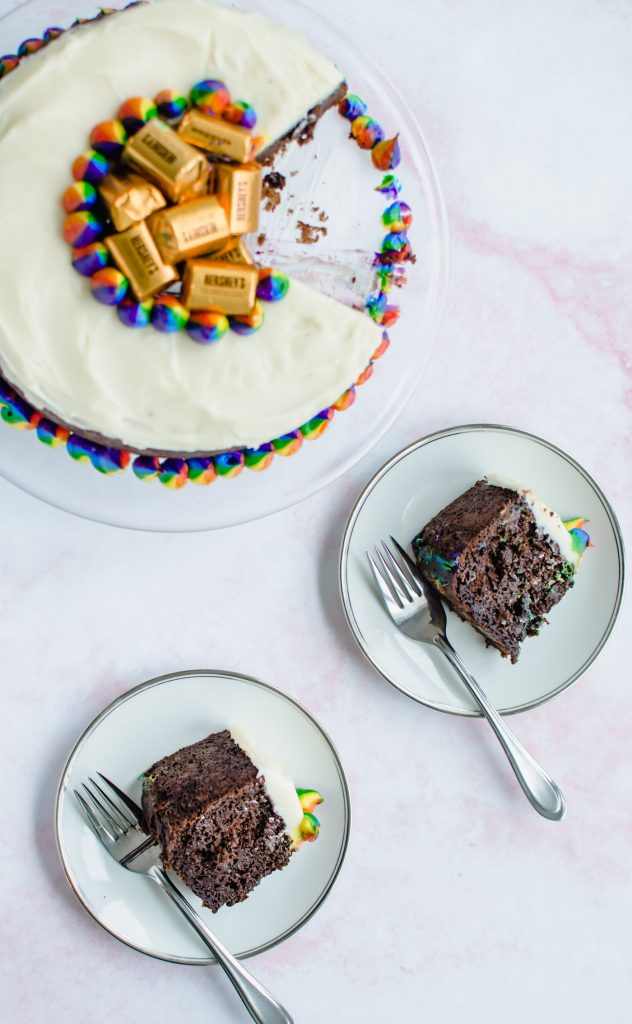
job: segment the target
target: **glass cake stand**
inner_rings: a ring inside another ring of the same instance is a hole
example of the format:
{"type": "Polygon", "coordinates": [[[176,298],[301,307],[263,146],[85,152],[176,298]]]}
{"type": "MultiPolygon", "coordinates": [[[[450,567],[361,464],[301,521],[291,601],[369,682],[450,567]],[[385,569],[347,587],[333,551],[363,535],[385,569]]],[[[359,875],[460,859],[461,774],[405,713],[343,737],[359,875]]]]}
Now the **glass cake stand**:
{"type": "MultiPolygon", "coordinates": [[[[410,398],[428,364],[436,343],[447,289],[449,254],[447,223],[440,185],[424,135],[403,98],[380,70],[334,24],[295,0],[233,0],[232,6],[258,10],[300,32],[342,69],[351,89],[366,101],[370,112],[391,135],[399,130],[403,159],[397,173],[403,183],[402,197],[413,210],[414,222],[409,235],[418,260],[415,265],[407,264],[408,285],[400,292],[401,316],[391,335],[391,347],[376,364],[372,379],[357,390],[357,401],[347,412],[337,413],[328,430],[317,441],[306,441],[299,452],[289,458],[276,457],[269,469],[259,474],[245,470],[235,479],[219,479],[206,488],[190,484],[174,492],[156,481],[146,484],[135,477],[130,466],[125,472],[106,476],[70,458],[64,448],[51,449],[37,440],[33,431],[18,431],[0,423],[0,474],[35,497],[77,515],[108,524],[135,529],[176,532],[206,530],[234,525],[266,516],[308,497],[340,477],[379,441],[410,398]]],[[[304,175],[307,160],[311,169],[310,204],[327,212],[329,226],[347,225],[347,238],[376,213],[374,186],[380,179],[375,171],[369,176],[370,156],[349,143],[345,148],[367,174],[357,189],[340,189],[318,179],[317,168],[325,163],[328,151],[328,132],[339,131],[337,112],[331,110],[320,122],[314,141],[305,147],[289,146],[280,169],[304,175]]],[[[29,0],[0,19],[0,52],[14,52],[24,38],[41,35],[49,25],[67,26],[74,18],[94,16],[97,9],[93,2],[54,3],[49,0],[29,0]]],[[[300,246],[290,241],[292,225],[275,211],[279,251],[297,259],[306,281],[316,266],[326,261],[332,233],[318,245],[300,246]]],[[[380,237],[379,219],[372,222],[376,243],[380,237]]],[[[304,177],[291,177],[287,181],[302,182],[304,177]]],[[[298,191],[294,206],[301,203],[298,191]]]]}

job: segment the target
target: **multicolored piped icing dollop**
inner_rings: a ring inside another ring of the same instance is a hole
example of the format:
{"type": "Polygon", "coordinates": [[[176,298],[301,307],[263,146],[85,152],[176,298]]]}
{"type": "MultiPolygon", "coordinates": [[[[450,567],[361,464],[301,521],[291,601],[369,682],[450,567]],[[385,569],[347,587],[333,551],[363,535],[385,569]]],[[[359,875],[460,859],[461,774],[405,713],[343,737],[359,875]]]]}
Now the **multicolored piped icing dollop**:
{"type": "MultiPolygon", "coordinates": [[[[90,465],[102,474],[118,473],[131,465],[136,478],[146,482],[157,480],[169,489],[178,490],[187,482],[206,486],[220,477],[231,479],[246,469],[259,472],[270,467],[276,455],[288,456],[300,450],[303,440],[314,440],[324,433],[336,413],[345,411],[355,403],[357,388],[371,378],[375,361],[383,355],[390,343],[386,329],[367,369],[330,405],[292,433],[252,448],[214,456],[173,459],[144,455],[90,441],[43,416],[0,378],[0,418],[16,429],[32,431],[39,440],[51,447],[64,447],[74,460],[90,465]]],[[[75,159],[72,169],[73,182],[66,190],[61,202],[66,215],[86,214],[67,228],[73,248],[72,265],[86,279],[112,268],[110,255],[102,240],[98,186],[110,169],[112,156],[120,153],[123,140],[157,117],[172,127],[178,124],[191,105],[191,98],[163,88],[152,99],[135,96],[123,101],[111,122],[101,122],[91,135],[98,148],[91,146],[75,159]]],[[[355,127],[359,145],[369,146],[374,167],[387,172],[376,189],[389,203],[381,221],[388,230],[374,263],[379,289],[367,298],[367,312],[386,328],[396,321],[398,308],[386,298],[393,288],[406,284],[405,264],[415,258],[406,234],[413,218],[408,206],[400,202],[399,217],[392,204],[400,198],[402,183],[393,171],[402,158],[397,137],[388,139],[379,124],[369,117],[366,102],[350,92],[339,104],[339,112],[351,125],[359,118],[369,118],[355,127]]],[[[134,329],[158,323],[160,329],[184,329],[192,340],[205,345],[224,336],[227,326],[245,335],[256,329],[262,306],[254,318],[209,317],[202,312],[179,317],[171,303],[150,298],[139,302],[124,287],[124,281],[109,274],[99,276],[92,290],[98,300],[114,304],[120,322],[134,329]]],[[[256,110],[247,102],[228,100],[220,87],[209,88],[206,81],[200,92],[203,103],[221,104],[223,120],[247,129],[255,128],[256,110]]],[[[25,40],[17,54],[0,57],[0,78],[10,73],[27,57],[63,34],[65,29],[51,26],[40,39],[25,40]]],[[[279,301],[287,287],[282,275],[263,268],[257,288],[258,301],[279,301]]],[[[115,8],[102,8],[93,19],[76,18],[71,28],[118,12],[115,8]]],[[[126,7],[136,7],[145,0],[133,0],[126,7]]]]}
{"type": "Polygon", "coordinates": [[[572,550],[577,557],[578,565],[588,546],[592,546],[589,533],[584,528],[588,520],[582,517],[563,520],[563,525],[569,533],[571,540],[571,546],[572,550]]]}
{"type": "Polygon", "coordinates": [[[291,838],[293,849],[297,849],[305,842],[315,841],[320,831],[320,822],[313,812],[317,806],[323,802],[323,797],[318,791],[311,789],[303,789],[297,788],[296,792],[303,812],[303,818],[296,830],[292,833],[291,838]]]}

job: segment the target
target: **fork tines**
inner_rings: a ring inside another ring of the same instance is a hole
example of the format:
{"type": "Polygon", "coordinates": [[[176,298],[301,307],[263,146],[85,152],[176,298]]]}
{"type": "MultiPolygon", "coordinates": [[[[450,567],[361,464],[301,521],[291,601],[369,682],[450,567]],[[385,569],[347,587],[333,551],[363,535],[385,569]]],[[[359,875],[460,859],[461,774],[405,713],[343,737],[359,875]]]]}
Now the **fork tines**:
{"type": "Polygon", "coordinates": [[[100,773],[96,773],[120,800],[115,801],[94,778],[89,777],[88,782],[81,784],[82,793],[77,788],[73,791],[86,820],[100,840],[113,842],[128,834],[129,830],[137,827],[136,816],[134,812],[134,804],[130,809],[128,800],[121,801],[121,791],[100,773]],[[133,813],[130,818],[129,810],[133,813]],[[124,802],[125,806],[120,806],[124,802]]]}
{"type": "Polygon", "coordinates": [[[102,831],[113,841],[126,834],[133,823],[129,819],[94,779],[90,777],[87,783],[81,783],[82,793],[75,789],[74,794],[91,827],[97,832],[99,838],[103,838],[102,831]]]}
{"type": "Polygon", "coordinates": [[[380,593],[385,603],[389,608],[395,605],[400,609],[421,597],[423,592],[418,575],[418,571],[414,563],[395,539],[391,536],[391,541],[397,550],[397,555],[392,551],[385,541],[381,541],[381,548],[376,544],[373,549],[373,554],[367,550],[367,557],[380,593]]]}

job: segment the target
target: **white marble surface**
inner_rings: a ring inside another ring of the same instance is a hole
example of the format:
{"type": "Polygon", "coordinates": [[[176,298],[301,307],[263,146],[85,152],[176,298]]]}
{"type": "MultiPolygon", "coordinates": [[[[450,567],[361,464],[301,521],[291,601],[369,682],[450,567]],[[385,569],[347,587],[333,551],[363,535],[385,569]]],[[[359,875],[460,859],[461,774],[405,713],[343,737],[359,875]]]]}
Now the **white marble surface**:
{"type": "Polygon", "coordinates": [[[266,678],[293,694],[318,716],[339,747],[352,787],[354,826],[348,859],[330,900],[296,937],[251,964],[302,1024],[422,1020],[430,1024],[554,1021],[558,1024],[628,1021],[632,982],[632,854],[629,605],[602,656],[580,681],[552,703],[513,722],[520,735],[566,790],[569,814],[560,826],[536,818],[513,783],[484,724],[426,712],[384,684],[362,659],[345,626],[336,589],[336,562],[342,526],[356,492],[389,454],[426,432],[458,422],[501,421],[543,434],[581,460],[609,495],[626,531],[632,511],[632,359],[630,350],[632,217],[631,64],[632,9],[624,0],[498,0],[482,5],[459,0],[400,0],[387,43],[383,43],[385,5],[374,0],[320,0],[318,7],[345,26],[406,93],[427,134],[444,186],[452,234],[453,270],[441,346],[418,394],[380,445],[338,485],[313,500],[263,522],[220,533],[183,536],[140,535],[105,528],[47,508],[1,481],[0,609],[3,810],[1,1020],[69,1024],[188,1020],[240,1021],[246,1018],[217,972],[152,962],[114,942],[84,913],[64,882],[53,840],[52,807],[58,774],[77,733],[117,694],[151,676],[186,667],[225,667],[266,678]],[[241,597],[237,580],[251,577],[251,593],[241,597]]]}

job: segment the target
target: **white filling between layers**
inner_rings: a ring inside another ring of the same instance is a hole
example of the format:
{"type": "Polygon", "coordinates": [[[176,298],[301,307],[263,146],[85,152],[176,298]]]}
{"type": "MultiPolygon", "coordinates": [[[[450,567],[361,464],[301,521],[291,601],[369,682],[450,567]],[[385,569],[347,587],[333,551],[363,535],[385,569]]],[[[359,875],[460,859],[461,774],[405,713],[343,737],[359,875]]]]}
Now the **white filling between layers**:
{"type": "Polygon", "coordinates": [[[248,733],[238,726],[232,726],[228,728],[234,741],[247,755],[258,770],[258,774],[264,778],[265,788],[276,812],[282,817],[285,823],[287,833],[292,835],[301,823],[303,816],[303,811],[300,804],[293,781],[270,756],[252,738],[248,733]]]}
{"type": "Polygon", "coordinates": [[[489,484],[511,490],[519,494],[529,506],[538,527],[550,537],[559,546],[562,557],[577,569],[582,556],[573,551],[571,537],[560,516],[552,510],[528,488],[523,486],[515,481],[502,475],[486,474],[485,478],[489,484]]]}
{"type": "MultiPolygon", "coordinates": [[[[253,103],[259,118],[256,130],[272,140],[282,135],[340,84],[341,73],[301,37],[258,14],[237,11],[200,0],[161,0],[75,29],[24,61],[0,86],[0,188],[3,234],[11,243],[0,247],[0,368],[37,408],[46,409],[79,430],[91,429],[133,448],[189,452],[255,446],[296,428],[332,403],[358,378],[380,341],[380,329],[371,319],[293,281],[286,299],[264,306],[264,325],[256,334],[243,338],[229,331],[215,346],[198,346],[183,331],[166,336],[149,327],[133,330],[120,323],[114,310],[93,300],[88,281],[71,269],[69,249],[62,237],[61,195],[70,183],[72,160],[88,147],[88,133],[97,122],[114,117],[121,102],[131,96],[152,96],[165,87],[187,93],[196,81],[208,77],[223,79],[234,96],[253,103]]],[[[345,146],[345,125],[340,118],[340,141],[345,146]]]]}

